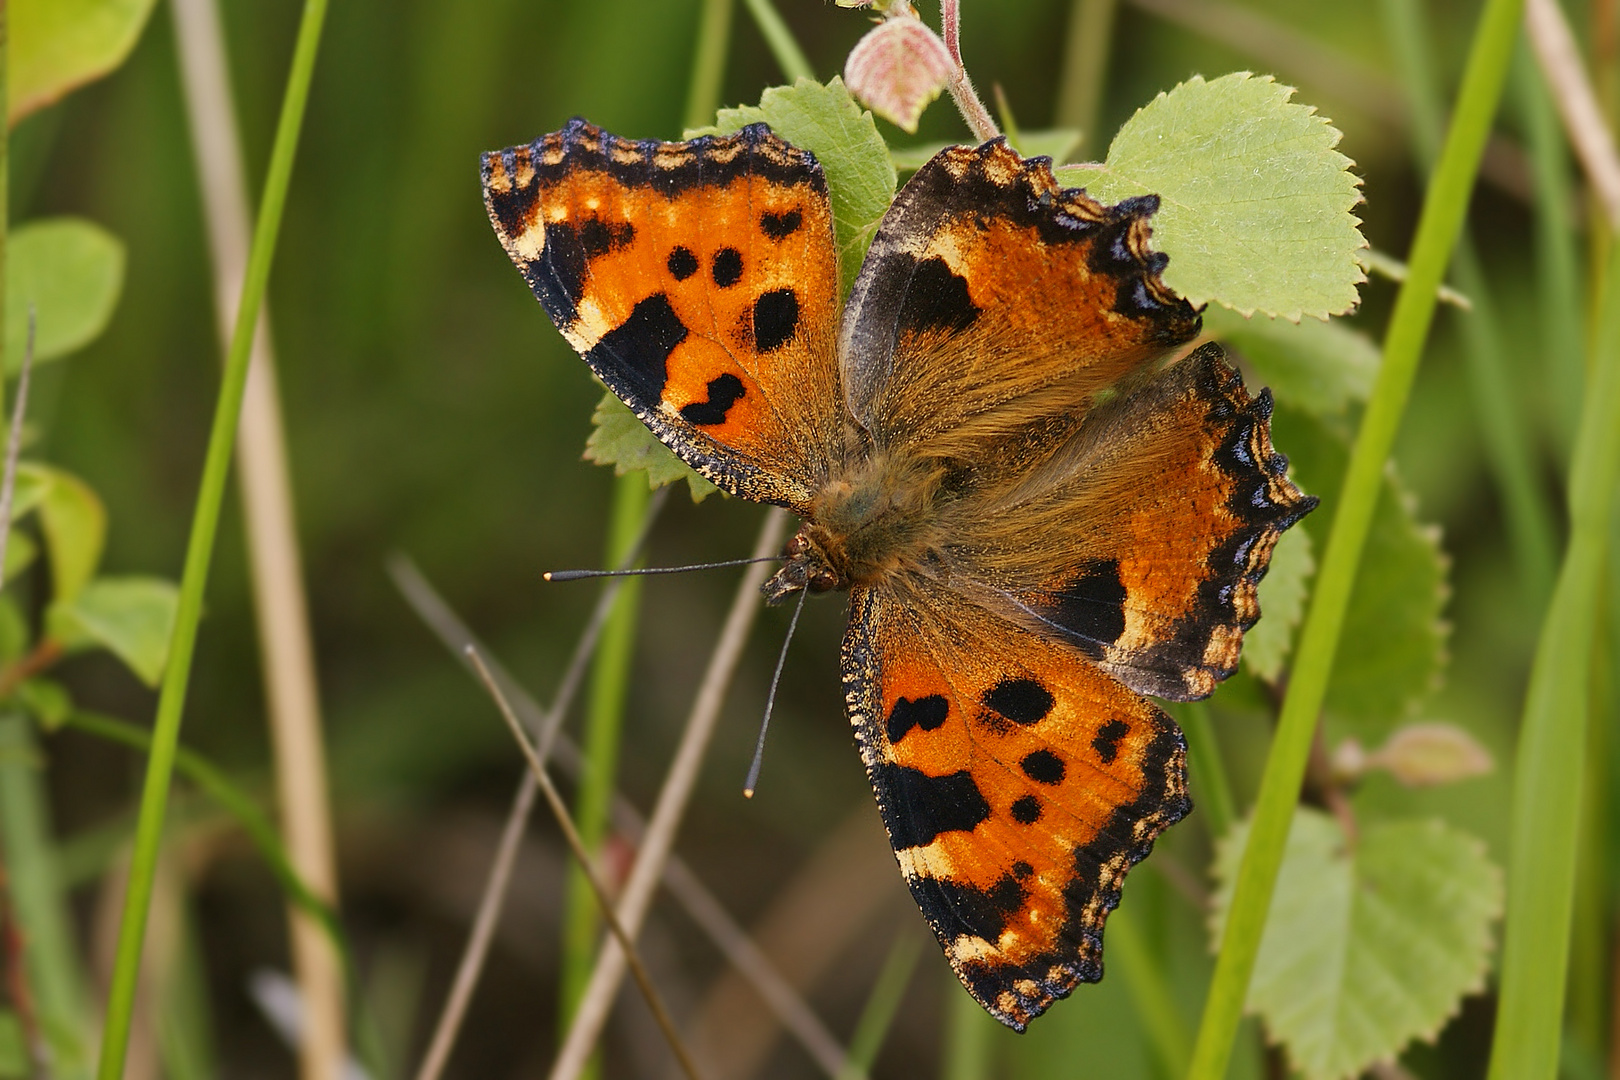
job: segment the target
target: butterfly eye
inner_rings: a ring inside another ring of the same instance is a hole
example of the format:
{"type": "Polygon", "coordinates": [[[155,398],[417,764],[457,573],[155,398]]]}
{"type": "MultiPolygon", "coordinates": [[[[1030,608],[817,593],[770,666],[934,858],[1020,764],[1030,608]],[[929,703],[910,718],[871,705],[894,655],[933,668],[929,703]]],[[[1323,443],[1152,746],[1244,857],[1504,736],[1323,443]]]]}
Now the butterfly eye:
{"type": "Polygon", "coordinates": [[[811,592],[822,593],[835,589],[840,585],[840,580],[837,574],[827,568],[819,568],[811,573],[808,580],[808,587],[811,592]]]}

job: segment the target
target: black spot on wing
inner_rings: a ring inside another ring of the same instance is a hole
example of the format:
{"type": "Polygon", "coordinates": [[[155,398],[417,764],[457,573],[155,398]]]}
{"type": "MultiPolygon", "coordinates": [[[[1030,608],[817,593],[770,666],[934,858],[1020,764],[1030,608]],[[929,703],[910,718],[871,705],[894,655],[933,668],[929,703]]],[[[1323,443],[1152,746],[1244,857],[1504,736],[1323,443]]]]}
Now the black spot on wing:
{"type": "Polygon", "coordinates": [[[761,214],[760,223],[762,231],[772,240],[781,240],[795,232],[802,226],[802,212],[796,208],[782,213],[765,212],[761,214]]]}
{"type": "Polygon", "coordinates": [[[1025,879],[1032,875],[1034,871],[1031,864],[1023,860],[1019,860],[1014,863],[1012,868],[1014,876],[1020,879],[1025,879]]]}
{"type": "Polygon", "coordinates": [[[1030,725],[1044,719],[1053,707],[1055,700],[1050,692],[1037,681],[1025,678],[1004,678],[983,695],[983,704],[1006,719],[1021,725],[1030,725]]]}
{"type": "Polygon", "coordinates": [[[970,831],[991,816],[990,807],[969,773],[965,770],[941,776],[931,776],[916,769],[889,763],[879,763],[871,768],[871,781],[880,798],[880,806],[895,851],[930,844],[941,832],[970,831]]]}
{"type": "Polygon", "coordinates": [[[1087,565],[1076,579],[1052,595],[1042,607],[1044,615],[1077,639],[1080,648],[1094,659],[1102,658],[1104,647],[1117,641],[1124,634],[1126,590],[1121,578],[1119,560],[1098,560],[1087,565]]]}
{"type": "Polygon", "coordinates": [[[713,258],[711,270],[713,279],[716,285],[722,288],[729,288],[742,279],[743,263],[740,252],[732,247],[725,247],[716,252],[713,258]]]}
{"type": "Polygon", "coordinates": [[[1043,814],[1043,809],[1038,799],[1030,795],[1025,795],[1014,801],[1011,806],[1011,812],[1014,819],[1021,824],[1029,825],[1038,822],[1043,814]]]}
{"type": "Polygon", "coordinates": [[[608,223],[595,216],[584,221],[579,228],[580,244],[587,259],[593,259],[624,247],[633,242],[635,233],[634,225],[629,222],[608,223]]]}
{"type": "Polygon", "coordinates": [[[898,744],[914,726],[926,731],[935,730],[944,724],[948,715],[949,707],[947,699],[941,695],[933,694],[913,700],[902,697],[898,699],[892,709],[887,722],[887,736],[891,744],[898,744]]]}
{"type": "Polygon", "coordinates": [[[1112,764],[1117,755],[1120,741],[1129,733],[1129,726],[1121,720],[1113,719],[1103,724],[1091,743],[1103,764],[1112,764]]]}
{"type": "Polygon", "coordinates": [[[689,403],[680,410],[682,417],[697,426],[722,424],[732,406],[746,394],[745,386],[735,374],[725,373],[707,383],[708,397],[706,401],[689,403]]]}
{"type": "Polygon", "coordinates": [[[987,890],[953,880],[918,877],[910,881],[913,894],[923,912],[946,942],[965,934],[974,935],[992,943],[997,941],[1011,917],[1019,911],[1024,901],[1025,891],[1016,876],[1006,875],[987,890]]]}
{"type": "Polygon", "coordinates": [[[752,317],[755,346],[760,353],[767,353],[779,348],[792,340],[796,332],[799,314],[799,305],[795,291],[791,287],[764,292],[755,303],[752,317]]]}
{"type": "Polygon", "coordinates": [[[973,324],[981,311],[971,300],[966,280],[952,271],[942,258],[932,257],[918,262],[909,256],[896,256],[915,262],[899,312],[898,325],[901,332],[921,333],[931,331],[958,332],[973,324]]]}
{"type": "Polygon", "coordinates": [[[677,246],[671,251],[666,264],[671,275],[678,281],[684,281],[696,273],[699,268],[698,260],[692,251],[684,246],[677,246]]]}
{"type": "Polygon", "coordinates": [[[1039,783],[1053,785],[1061,783],[1066,776],[1066,767],[1062,759],[1050,751],[1042,749],[1028,754],[1020,762],[1020,767],[1027,777],[1039,783]]]}
{"type": "Polygon", "coordinates": [[[667,360],[672,351],[686,339],[688,331],[674,311],[666,295],[659,292],[640,301],[622,324],[605,334],[584,357],[609,385],[632,405],[645,409],[654,408],[661,397],[667,378],[667,360]]]}

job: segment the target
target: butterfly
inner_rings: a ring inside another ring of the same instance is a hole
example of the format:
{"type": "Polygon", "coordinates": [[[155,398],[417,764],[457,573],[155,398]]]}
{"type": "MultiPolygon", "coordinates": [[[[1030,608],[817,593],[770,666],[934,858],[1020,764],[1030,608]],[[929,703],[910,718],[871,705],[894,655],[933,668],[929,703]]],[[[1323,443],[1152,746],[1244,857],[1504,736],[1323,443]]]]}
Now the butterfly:
{"type": "Polygon", "coordinates": [[[848,590],[850,615],[840,657],[848,715],[901,872],[963,986],[998,1020],[1017,1030],[1102,970],[1102,930],[1127,872],[1189,808],[1183,735],[1144,694],[1177,701],[1203,698],[1236,669],[1243,633],[1260,616],[1255,592],[1279,535],[1317,505],[1291,482],[1270,438],[1270,393],[1253,396],[1213,342],[1167,364],[1164,359],[1200,333],[1201,315],[1161,281],[1167,257],[1148,248],[1154,195],[1107,205],[1056,183],[1049,158],[1023,159],[1002,140],[943,150],[910,178],[883,217],[846,302],[840,305],[832,206],[820,164],[760,124],[684,142],[627,141],[578,119],[530,144],[483,155],[485,205],[501,243],[558,329],[596,374],[680,459],[731,495],[785,507],[803,520],[763,592],[772,603],[800,591],[848,590]]]}

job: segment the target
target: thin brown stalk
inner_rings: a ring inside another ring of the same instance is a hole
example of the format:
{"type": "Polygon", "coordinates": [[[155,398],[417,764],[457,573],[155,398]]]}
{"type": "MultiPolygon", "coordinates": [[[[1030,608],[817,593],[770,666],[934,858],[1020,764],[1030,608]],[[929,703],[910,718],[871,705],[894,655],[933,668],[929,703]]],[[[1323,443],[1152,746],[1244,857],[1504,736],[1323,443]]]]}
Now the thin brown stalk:
{"type": "MultiPolygon", "coordinates": [[[[484,965],[505,904],[508,886],[538,789],[536,778],[525,772],[510,809],[452,985],[417,1074],[417,1080],[437,1080],[448,1061],[484,965]]],[[[561,723],[571,705],[623,580],[615,578],[604,588],[571,657],[550,709],[543,712],[530,701],[531,730],[537,736],[540,760],[547,760],[561,723]]],[[[397,587],[423,619],[464,663],[475,640],[409,559],[397,555],[388,565],[397,587]]],[[[667,497],[667,487],[652,496],[640,535],[631,547],[632,559],[639,552],[667,497]]],[[[498,681],[511,693],[516,683],[491,660],[498,681]]]]}
{"type": "Polygon", "coordinates": [[[954,70],[948,88],[956,105],[976,140],[981,143],[996,138],[1000,133],[997,125],[973,87],[965,69],[960,49],[960,0],[941,0],[943,38],[954,63],[954,70]]]}
{"type": "MultiPolygon", "coordinates": [[[[266,303],[256,325],[236,448],[282,827],[289,862],[315,896],[335,907],[337,880],[317,683],[266,303]]],[[[251,218],[223,35],[215,0],[176,0],[172,7],[182,80],[213,265],[216,314],[222,341],[227,348],[247,267],[251,218]]],[[[289,904],[293,964],[307,1019],[299,1055],[303,1080],[338,1080],[346,1054],[343,964],[325,930],[294,905],[289,904]]]]}
{"type": "MultiPolygon", "coordinates": [[[[719,715],[720,709],[760,605],[758,590],[771,568],[757,563],[745,572],[689,715],[681,741],[669,769],[643,841],[624,888],[616,914],[632,936],[637,933],[648,910],[695,783],[701,762],[719,715]]],[[[624,954],[615,941],[606,941],[600,953],[551,1074],[551,1080],[575,1080],[586,1063],[602,1029],[624,973],[624,954]]],[[[788,518],[781,509],[771,509],[764,521],[753,553],[760,557],[776,552],[782,544],[788,518]]]]}
{"type": "Polygon", "coordinates": [[[592,864],[591,856],[568,811],[517,717],[475,648],[469,645],[466,655],[500,711],[529,766],[530,771],[553,814],[569,848],[594,895],[610,933],[620,946],[630,970],[683,1072],[692,1080],[699,1080],[699,1074],[660,995],[657,991],[634,943],[617,916],[610,894],[592,864]]]}
{"type": "MultiPolygon", "coordinates": [[[[845,1050],[791,984],[678,855],[672,854],[664,867],[664,883],[672,896],[747,981],[829,1077],[837,1077],[845,1066],[845,1050]]],[[[467,645],[477,646],[529,732],[553,731],[555,723],[548,718],[565,714],[578,678],[590,656],[589,644],[613,595],[606,590],[576,650],[551,710],[544,709],[494,660],[409,560],[398,558],[389,568],[408,603],[451,652],[461,658],[467,645]]],[[[495,929],[516,849],[503,859],[507,835],[521,836],[525,822],[515,801],[503,833],[502,846],[492,867],[457,975],[429,1049],[446,1042],[446,1058],[495,929]]],[[[640,845],[646,823],[637,808],[620,793],[615,793],[612,809],[614,828],[633,845],[640,845]]],[[[577,775],[581,765],[580,750],[565,734],[556,733],[549,757],[568,774],[577,775]]],[[[519,796],[526,788],[530,805],[537,788],[527,772],[519,796]]],[[[437,1080],[424,1065],[416,1080],[437,1080]]]]}
{"type": "Polygon", "coordinates": [[[3,479],[0,479],[0,587],[3,587],[5,559],[11,528],[16,476],[20,454],[22,427],[25,414],[35,341],[37,315],[34,305],[29,305],[27,339],[5,452],[3,479]]]}
{"type": "Polygon", "coordinates": [[[1613,226],[1620,229],[1620,154],[1583,64],[1580,51],[1565,16],[1555,0],[1526,0],[1525,15],[1526,27],[1538,64],[1556,105],[1575,153],[1613,226]]]}

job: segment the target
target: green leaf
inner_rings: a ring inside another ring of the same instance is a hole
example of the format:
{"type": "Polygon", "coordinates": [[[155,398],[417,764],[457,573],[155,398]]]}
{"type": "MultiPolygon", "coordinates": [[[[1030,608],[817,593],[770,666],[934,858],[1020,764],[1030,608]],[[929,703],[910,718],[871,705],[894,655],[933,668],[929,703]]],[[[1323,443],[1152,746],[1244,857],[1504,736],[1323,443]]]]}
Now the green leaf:
{"type": "Polygon", "coordinates": [[[154,6],[156,0],[13,0],[9,9],[10,55],[7,85],[10,124],[56,100],[74,88],[109,73],[128,56],[154,6]]]}
{"type": "MultiPolygon", "coordinates": [[[[1441,616],[1449,593],[1449,562],[1440,545],[1437,528],[1418,520],[1415,501],[1392,470],[1386,468],[1366,545],[1365,554],[1344,620],[1342,645],[1336,654],[1323,711],[1340,729],[1334,734],[1354,733],[1370,742],[1381,740],[1399,724],[1412,718],[1420,702],[1437,687],[1446,664],[1449,627],[1441,616]]],[[[1273,418],[1275,441],[1289,453],[1292,473],[1304,489],[1323,494],[1323,508],[1303,522],[1318,547],[1325,541],[1349,454],[1342,438],[1329,427],[1294,410],[1279,408],[1273,418]]]]}
{"type": "Polygon", "coordinates": [[[1297,323],[1260,316],[1246,318],[1228,309],[1212,306],[1204,311],[1204,332],[1230,346],[1247,360],[1262,384],[1270,387],[1276,400],[1318,416],[1342,416],[1350,405],[1367,401],[1380,361],[1379,347],[1365,334],[1338,321],[1321,322],[1312,320],[1297,323]]]}
{"type": "Polygon", "coordinates": [[[99,563],[104,546],[106,527],[106,511],[98,495],[79,478],[62,470],[46,469],[51,481],[40,504],[41,522],[51,560],[55,601],[70,601],[92,577],[99,563]]]}
{"type": "Polygon", "coordinates": [[[47,466],[22,460],[18,465],[13,493],[12,512],[12,522],[13,526],[24,516],[43,502],[47,493],[54,482],[54,470],[47,466]]]}
{"type": "Polygon", "coordinates": [[[16,694],[24,709],[38,720],[46,730],[54,730],[62,726],[74,712],[74,706],[70,694],[61,684],[49,679],[37,677],[23,681],[17,688],[16,694]]]}
{"type": "Polygon", "coordinates": [[[636,470],[645,470],[650,488],[655,489],[682,479],[687,480],[694,503],[719,490],[712,483],[694,471],[671,452],[616,396],[610,392],[605,394],[593,413],[593,430],[586,443],[585,458],[596,463],[613,466],[616,474],[621,476],[636,470]]]}
{"type": "Polygon", "coordinates": [[[147,685],[156,686],[165,666],[178,603],[178,592],[174,583],[153,577],[98,577],[70,600],[53,603],[46,613],[47,633],[69,650],[103,647],[115,654],[147,685]]]}
{"type": "Polygon", "coordinates": [[[792,87],[775,87],[765,90],[759,105],[719,110],[716,127],[687,134],[732,133],[751,123],[766,122],[779,137],[814,154],[826,173],[832,207],[838,253],[841,291],[848,292],[880,220],[892,200],[898,179],[886,145],[870,113],[860,108],[837,76],[825,85],[801,77],[792,87]]]}
{"type": "Polygon", "coordinates": [[[1154,193],[1163,201],[1152,223],[1155,247],[1171,256],[1163,280],[1196,306],[1212,300],[1249,316],[1257,311],[1295,321],[1306,315],[1322,318],[1347,311],[1358,303],[1358,284],[1366,279],[1356,257],[1365,244],[1351,209],[1360,201],[1359,180],[1349,169],[1353,162],[1334,149],[1342,135],[1310,107],[1289,102],[1294,90],[1271,79],[1240,72],[1208,81],[1196,76],[1144,106],[1118,131],[1103,166],[1062,170],[1071,182],[1084,182],[1093,196],[1107,202],[1154,193]]]}
{"type": "Polygon", "coordinates": [[[36,313],[34,362],[39,363],[62,357],[90,343],[105,329],[121,292],[125,267],[125,249],[118,239],[94,223],[79,218],[61,217],[27,223],[13,231],[7,256],[6,337],[7,375],[19,372],[26,345],[30,304],[36,313]]]}
{"type": "MultiPolygon", "coordinates": [[[[1483,989],[1492,945],[1491,926],[1502,911],[1502,876],[1478,839],[1435,820],[1379,822],[1365,826],[1357,842],[1349,844],[1336,820],[1320,811],[1302,808],[1296,812],[1249,990],[1247,1008],[1263,1017],[1270,1037],[1286,1047],[1291,1063],[1309,1080],[1339,1080],[1357,1076],[1374,1063],[1392,1060],[1412,1039],[1433,1039],[1466,995],[1483,989]]],[[[1242,822],[1219,845],[1214,869],[1218,883],[1211,930],[1217,945],[1250,825],[1242,822]]]]}
{"type": "Polygon", "coordinates": [[[1244,636],[1242,662],[1252,674],[1274,684],[1279,678],[1292,646],[1293,632],[1302,617],[1308,581],[1315,569],[1310,533],[1296,527],[1282,534],[1273,551],[1268,571],[1257,589],[1261,618],[1244,636]]]}

